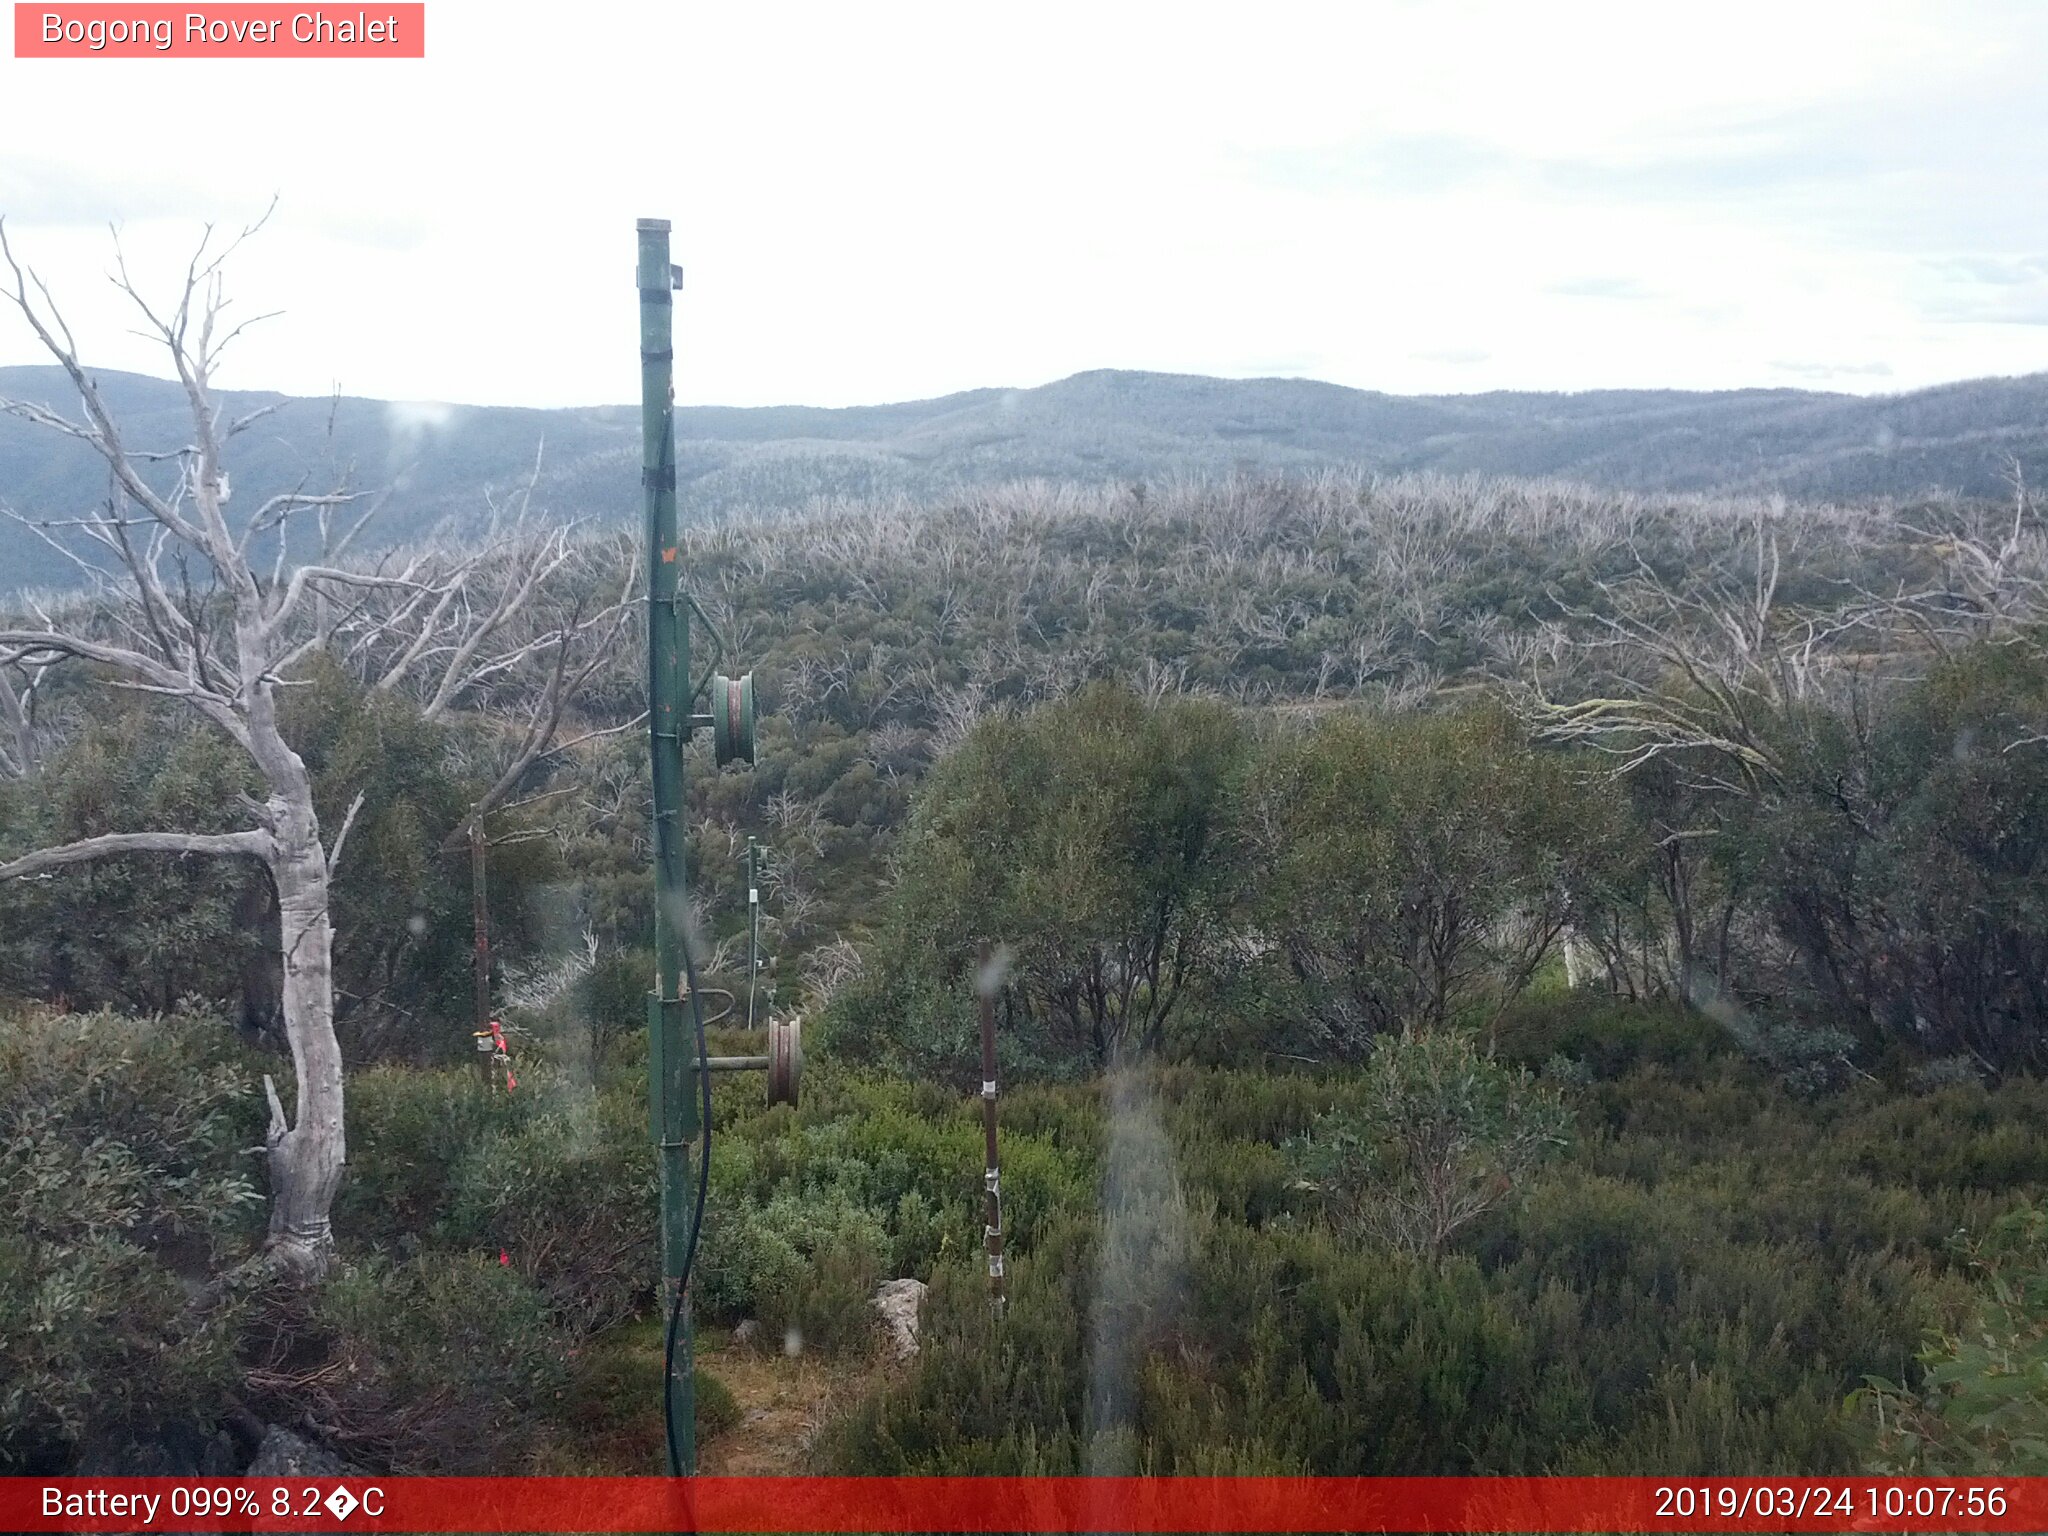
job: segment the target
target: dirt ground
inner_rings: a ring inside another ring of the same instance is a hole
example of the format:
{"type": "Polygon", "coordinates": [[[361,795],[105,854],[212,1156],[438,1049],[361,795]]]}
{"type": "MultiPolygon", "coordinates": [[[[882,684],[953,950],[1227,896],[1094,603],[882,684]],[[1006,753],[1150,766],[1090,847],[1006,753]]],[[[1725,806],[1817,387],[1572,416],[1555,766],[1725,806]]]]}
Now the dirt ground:
{"type": "Polygon", "coordinates": [[[810,1470],[807,1459],[813,1437],[835,1409],[862,1392],[886,1366],[879,1361],[829,1361],[813,1355],[786,1356],[778,1349],[707,1347],[700,1341],[696,1360],[729,1388],[743,1415],[739,1423],[711,1437],[700,1446],[699,1469],[705,1475],[756,1476],[797,1475],[810,1470]]]}

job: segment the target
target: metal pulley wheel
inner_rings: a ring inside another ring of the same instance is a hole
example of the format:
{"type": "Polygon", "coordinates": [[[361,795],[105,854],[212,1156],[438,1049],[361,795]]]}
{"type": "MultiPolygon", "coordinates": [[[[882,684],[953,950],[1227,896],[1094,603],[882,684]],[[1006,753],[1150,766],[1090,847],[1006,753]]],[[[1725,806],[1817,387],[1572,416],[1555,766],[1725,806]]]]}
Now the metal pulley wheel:
{"type": "Polygon", "coordinates": [[[736,761],[752,764],[755,760],[755,700],[751,672],[735,678],[718,672],[713,675],[708,692],[712,721],[715,761],[720,766],[736,761]]]}
{"type": "Polygon", "coordinates": [[[784,1020],[770,1019],[767,1028],[768,1042],[767,1101],[771,1107],[778,1104],[797,1105],[802,1068],[801,1017],[793,1015],[784,1020]]]}

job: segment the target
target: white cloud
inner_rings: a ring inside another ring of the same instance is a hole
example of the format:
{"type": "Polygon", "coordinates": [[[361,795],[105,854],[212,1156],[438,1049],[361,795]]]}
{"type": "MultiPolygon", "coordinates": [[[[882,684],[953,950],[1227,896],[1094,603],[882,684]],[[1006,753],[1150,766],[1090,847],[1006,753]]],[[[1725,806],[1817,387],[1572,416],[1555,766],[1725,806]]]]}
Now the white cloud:
{"type": "MultiPolygon", "coordinates": [[[[236,262],[236,290],[251,310],[286,310],[240,345],[228,382],[296,391],[540,405],[630,400],[637,387],[631,271],[635,216],[669,216],[688,279],[677,321],[679,399],[844,404],[1041,381],[1098,365],[1218,373],[1299,371],[1384,390],[1771,384],[1787,357],[1860,389],[2048,367],[2032,262],[2048,249],[2048,103],[2029,76],[2048,51],[2048,11],[2025,5],[1867,7],[1407,4],[880,6],[429,0],[428,59],[409,61],[0,61],[0,214],[66,299],[107,367],[145,363],[106,285],[106,219],[119,219],[136,270],[173,281],[200,216],[234,225],[282,194],[276,221],[236,262]],[[1983,273],[2021,272],[1999,297],[1983,273]]],[[[0,363],[33,360],[32,344],[0,315],[0,363]]]]}

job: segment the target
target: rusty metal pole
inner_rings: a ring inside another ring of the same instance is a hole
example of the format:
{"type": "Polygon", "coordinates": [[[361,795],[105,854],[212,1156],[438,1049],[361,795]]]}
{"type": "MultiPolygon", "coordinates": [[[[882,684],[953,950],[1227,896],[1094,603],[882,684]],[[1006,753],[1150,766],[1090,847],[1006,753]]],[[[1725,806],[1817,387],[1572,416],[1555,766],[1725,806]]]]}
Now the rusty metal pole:
{"type": "MultiPolygon", "coordinates": [[[[474,931],[473,984],[475,1030],[487,1045],[492,1017],[490,978],[491,961],[487,893],[487,844],[481,817],[472,820],[469,829],[471,857],[474,931]]],[[[491,1085],[492,1056],[481,1046],[476,1052],[480,1072],[485,1086],[491,1085]]]]}
{"type": "Polygon", "coordinates": [[[979,948],[977,973],[982,1061],[982,1096],[985,1145],[985,1246],[992,1308],[999,1317],[1006,1306],[997,1116],[998,1089],[995,1047],[994,995],[997,967],[985,941],[979,948]]]}

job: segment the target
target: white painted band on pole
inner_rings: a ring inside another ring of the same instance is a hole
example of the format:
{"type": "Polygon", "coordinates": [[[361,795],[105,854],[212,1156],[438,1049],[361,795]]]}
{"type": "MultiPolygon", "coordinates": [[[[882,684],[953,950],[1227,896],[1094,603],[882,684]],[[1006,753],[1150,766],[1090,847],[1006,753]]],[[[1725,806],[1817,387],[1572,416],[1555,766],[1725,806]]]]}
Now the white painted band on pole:
{"type": "Polygon", "coordinates": [[[749,900],[750,904],[759,904],[759,893],[758,888],[749,887],[749,900]]]}
{"type": "Polygon", "coordinates": [[[995,1080],[985,1080],[980,1088],[983,1098],[995,1098],[997,1094],[997,1084],[995,1080]]]}
{"type": "Polygon", "coordinates": [[[1003,1277],[1004,1269],[1002,1256],[992,1255],[989,1260],[989,1275],[991,1279],[998,1279],[1003,1277]]]}

